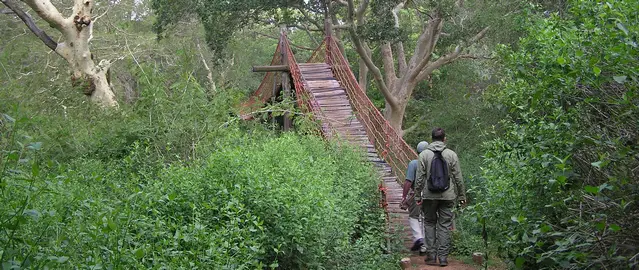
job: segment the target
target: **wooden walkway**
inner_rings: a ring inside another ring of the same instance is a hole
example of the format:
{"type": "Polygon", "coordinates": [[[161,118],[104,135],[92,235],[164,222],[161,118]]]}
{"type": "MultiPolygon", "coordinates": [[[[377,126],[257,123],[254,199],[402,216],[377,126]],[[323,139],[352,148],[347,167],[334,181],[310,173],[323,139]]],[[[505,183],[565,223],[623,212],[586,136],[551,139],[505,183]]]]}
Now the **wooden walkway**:
{"type": "Polygon", "coordinates": [[[402,197],[402,189],[395,176],[391,171],[391,167],[378,156],[377,151],[374,146],[370,141],[364,127],[355,115],[349,101],[347,93],[335,78],[329,65],[324,63],[318,63],[316,64],[299,64],[300,69],[305,87],[307,87],[315,98],[324,114],[324,118],[320,120],[325,128],[332,128],[337,131],[339,137],[346,140],[352,144],[364,148],[367,153],[368,160],[374,164],[381,176],[386,192],[387,209],[389,213],[391,231],[398,229],[404,230],[400,233],[404,236],[404,242],[406,247],[410,247],[412,243],[410,228],[408,222],[408,212],[400,209],[399,205],[402,197]]]}

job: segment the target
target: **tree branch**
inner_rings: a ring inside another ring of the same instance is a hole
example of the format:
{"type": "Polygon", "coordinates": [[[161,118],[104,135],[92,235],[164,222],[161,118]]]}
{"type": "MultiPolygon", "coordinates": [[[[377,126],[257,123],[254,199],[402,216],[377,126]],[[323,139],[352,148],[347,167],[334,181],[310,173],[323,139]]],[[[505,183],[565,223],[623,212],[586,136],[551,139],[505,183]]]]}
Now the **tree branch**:
{"type": "Polygon", "coordinates": [[[392,9],[392,13],[394,18],[395,24],[395,28],[399,28],[400,24],[399,23],[399,14],[398,16],[399,11],[403,8],[405,4],[404,1],[402,1],[392,9]]]}
{"type": "Polygon", "coordinates": [[[349,24],[351,23],[346,23],[348,24],[343,24],[337,25],[333,24],[332,27],[334,29],[347,29],[353,27],[349,24]]]}
{"type": "Polygon", "coordinates": [[[418,82],[422,80],[435,70],[446,64],[448,64],[456,60],[460,56],[462,51],[468,47],[474,44],[485,36],[490,27],[486,27],[480,31],[467,42],[464,42],[456,47],[454,51],[446,55],[441,57],[434,62],[430,63],[426,63],[422,62],[420,65],[421,69],[417,69],[414,75],[418,82]]]}
{"type": "Polygon", "coordinates": [[[406,70],[407,72],[407,64],[404,46],[403,47],[403,42],[399,41],[396,45],[397,54],[399,70],[400,77],[404,77],[406,70]]]}
{"type": "MultiPolygon", "coordinates": [[[[436,28],[437,29],[442,22],[442,20],[439,16],[429,19],[427,24],[418,38],[413,55],[411,58],[409,66],[412,68],[416,65],[418,60],[422,59],[426,56],[426,52],[432,43],[431,41],[434,37],[432,34],[436,28]]],[[[438,13],[434,12],[435,16],[438,13]]]]}
{"type": "Polygon", "coordinates": [[[437,15],[437,12],[433,12],[434,17],[430,19],[427,26],[419,37],[417,45],[415,49],[415,53],[411,59],[408,74],[410,81],[414,80],[422,69],[429,63],[439,38],[443,24],[443,19],[437,15]]]}
{"type": "Polygon", "coordinates": [[[382,60],[384,69],[386,83],[387,82],[391,88],[397,78],[395,70],[394,61],[390,42],[385,42],[381,47],[382,60]]]}
{"type": "MultiPolygon", "coordinates": [[[[279,38],[274,36],[262,33],[256,32],[257,31],[252,31],[254,34],[272,39],[277,40],[279,40],[279,38]]],[[[289,42],[289,46],[290,45],[297,48],[307,50],[314,51],[317,49],[302,46],[294,44],[289,42]]]]}
{"type": "Polygon", "coordinates": [[[369,4],[370,0],[362,0],[358,9],[355,13],[355,16],[357,20],[359,25],[362,25],[364,22],[364,15],[367,8],[369,4]]]}
{"type": "Polygon", "coordinates": [[[427,65],[424,70],[423,70],[416,75],[415,76],[416,81],[422,81],[428,76],[435,70],[441,67],[454,61],[460,54],[462,50],[461,46],[457,46],[454,51],[450,53],[439,58],[435,61],[427,65]]]}
{"type": "Polygon", "coordinates": [[[407,134],[412,132],[418,128],[421,123],[426,117],[425,115],[422,115],[412,126],[408,128],[403,130],[403,132],[402,136],[406,136],[407,134]]]}
{"type": "Polygon", "coordinates": [[[63,30],[63,26],[68,23],[69,20],[65,19],[61,13],[57,9],[49,0],[23,0],[26,4],[34,10],[38,15],[52,26],[62,32],[63,30]]]}
{"type": "Polygon", "coordinates": [[[302,30],[316,32],[322,32],[325,30],[317,28],[312,28],[305,26],[297,24],[291,24],[287,26],[290,27],[294,27],[302,30]]]}
{"type": "Polygon", "coordinates": [[[348,4],[347,21],[353,26],[349,29],[349,33],[357,51],[360,56],[368,68],[373,74],[373,76],[377,82],[380,90],[384,96],[388,104],[392,107],[396,107],[398,103],[396,99],[392,95],[384,80],[380,70],[373,62],[371,58],[367,53],[358,35],[357,36],[356,26],[353,21],[353,17],[355,13],[353,0],[347,0],[348,4]]]}
{"type": "Polygon", "coordinates": [[[0,14],[14,14],[14,12],[12,10],[8,9],[0,9],[0,14]]]}
{"type": "Polygon", "coordinates": [[[38,27],[33,20],[31,16],[24,12],[16,3],[11,0],[0,0],[3,4],[13,11],[14,14],[20,18],[31,31],[48,47],[55,52],[58,45],[49,35],[38,27]]]}
{"type": "Polygon", "coordinates": [[[317,29],[323,29],[323,25],[318,22],[315,20],[311,19],[308,13],[302,8],[298,8],[300,7],[297,8],[307,21],[317,27],[317,29]]]}
{"type": "Polygon", "coordinates": [[[495,59],[493,57],[478,55],[464,54],[457,57],[460,59],[473,59],[478,60],[476,59],[491,60],[495,59]]]}

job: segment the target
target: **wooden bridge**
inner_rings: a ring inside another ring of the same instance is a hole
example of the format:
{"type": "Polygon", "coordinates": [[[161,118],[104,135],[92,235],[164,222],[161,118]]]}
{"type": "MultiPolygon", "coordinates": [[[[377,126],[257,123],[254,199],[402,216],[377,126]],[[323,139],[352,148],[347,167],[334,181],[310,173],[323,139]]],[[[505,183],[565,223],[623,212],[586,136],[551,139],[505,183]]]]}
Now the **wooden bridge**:
{"type": "MultiPolygon", "coordinates": [[[[381,177],[380,188],[383,196],[381,202],[386,211],[389,224],[389,230],[393,231],[397,228],[402,228],[406,246],[412,245],[412,241],[408,221],[408,212],[399,208],[402,197],[401,184],[405,178],[405,171],[410,160],[418,158],[416,152],[404,141],[375,107],[362,90],[357,82],[348,62],[332,37],[327,36],[323,42],[314,52],[307,63],[297,63],[286,36],[282,34],[277,48],[270,66],[257,69],[266,73],[261,85],[248,101],[242,105],[242,115],[246,120],[252,117],[251,112],[258,109],[263,104],[276,97],[278,93],[285,97],[292,97],[291,84],[294,89],[295,99],[299,108],[304,112],[311,113],[314,118],[321,123],[321,132],[326,139],[342,139],[365,149],[369,161],[373,163],[379,172],[381,177]]],[[[284,129],[290,128],[290,119],[285,115],[284,129]]]]}

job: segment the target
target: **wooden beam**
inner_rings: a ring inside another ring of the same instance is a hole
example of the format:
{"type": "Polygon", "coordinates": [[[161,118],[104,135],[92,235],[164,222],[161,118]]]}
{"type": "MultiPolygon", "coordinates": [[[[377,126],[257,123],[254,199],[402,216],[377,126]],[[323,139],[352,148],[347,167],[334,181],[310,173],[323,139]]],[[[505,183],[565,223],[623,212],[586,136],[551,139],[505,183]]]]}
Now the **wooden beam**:
{"type": "MultiPolygon", "coordinates": [[[[286,25],[280,25],[280,47],[282,48],[281,53],[281,64],[287,67],[289,66],[288,57],[288,51],[286,47],[285,49],[286,40],[284,40],[286,37],[286,32],[287,30],[286,25]]],[[[281,79],[283,91],[283,97],[285,101],[291,97],[291,91],[289,79],[289,72],[281,72],[281,79]]],[[[284,122],[283,125],[283,131],[290,131],[292,125],[292,121],[291,117],[287,111],[283,117],[284,122]]]]}
{"type": "Polygon", "coordinates": [[[272,66],[253,66],[252,69],[253,72],[289,72],[290,70],[289,66],[287,65],[276,65],[272,66]]]}

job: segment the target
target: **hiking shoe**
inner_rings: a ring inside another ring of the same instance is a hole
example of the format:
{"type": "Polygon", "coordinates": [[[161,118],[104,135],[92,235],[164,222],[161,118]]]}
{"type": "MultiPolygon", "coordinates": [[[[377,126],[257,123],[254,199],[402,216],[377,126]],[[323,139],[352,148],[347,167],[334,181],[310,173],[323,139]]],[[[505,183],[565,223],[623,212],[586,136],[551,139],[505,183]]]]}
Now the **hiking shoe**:
{"type": "Polygon", "coordinates": [[[414,252],[415,251],[416,251],[420,250],[423,245],[423,239],[419,239],[415,241],[413,246],[412,246],[410,250],[414,252]]]}
{"type": "Polygon", "coordinates": [[[447,256],[443,256],[439,257],[439,265],[442,267],[444,267],[448,265],[447,258],[447,256]]]}
{"type": "Polygon", "coordinates": [[[427,254],[425,258],[425,263],[428,265],[438,265],[437,262],[437,258],[436,254],[427,254]]]}

